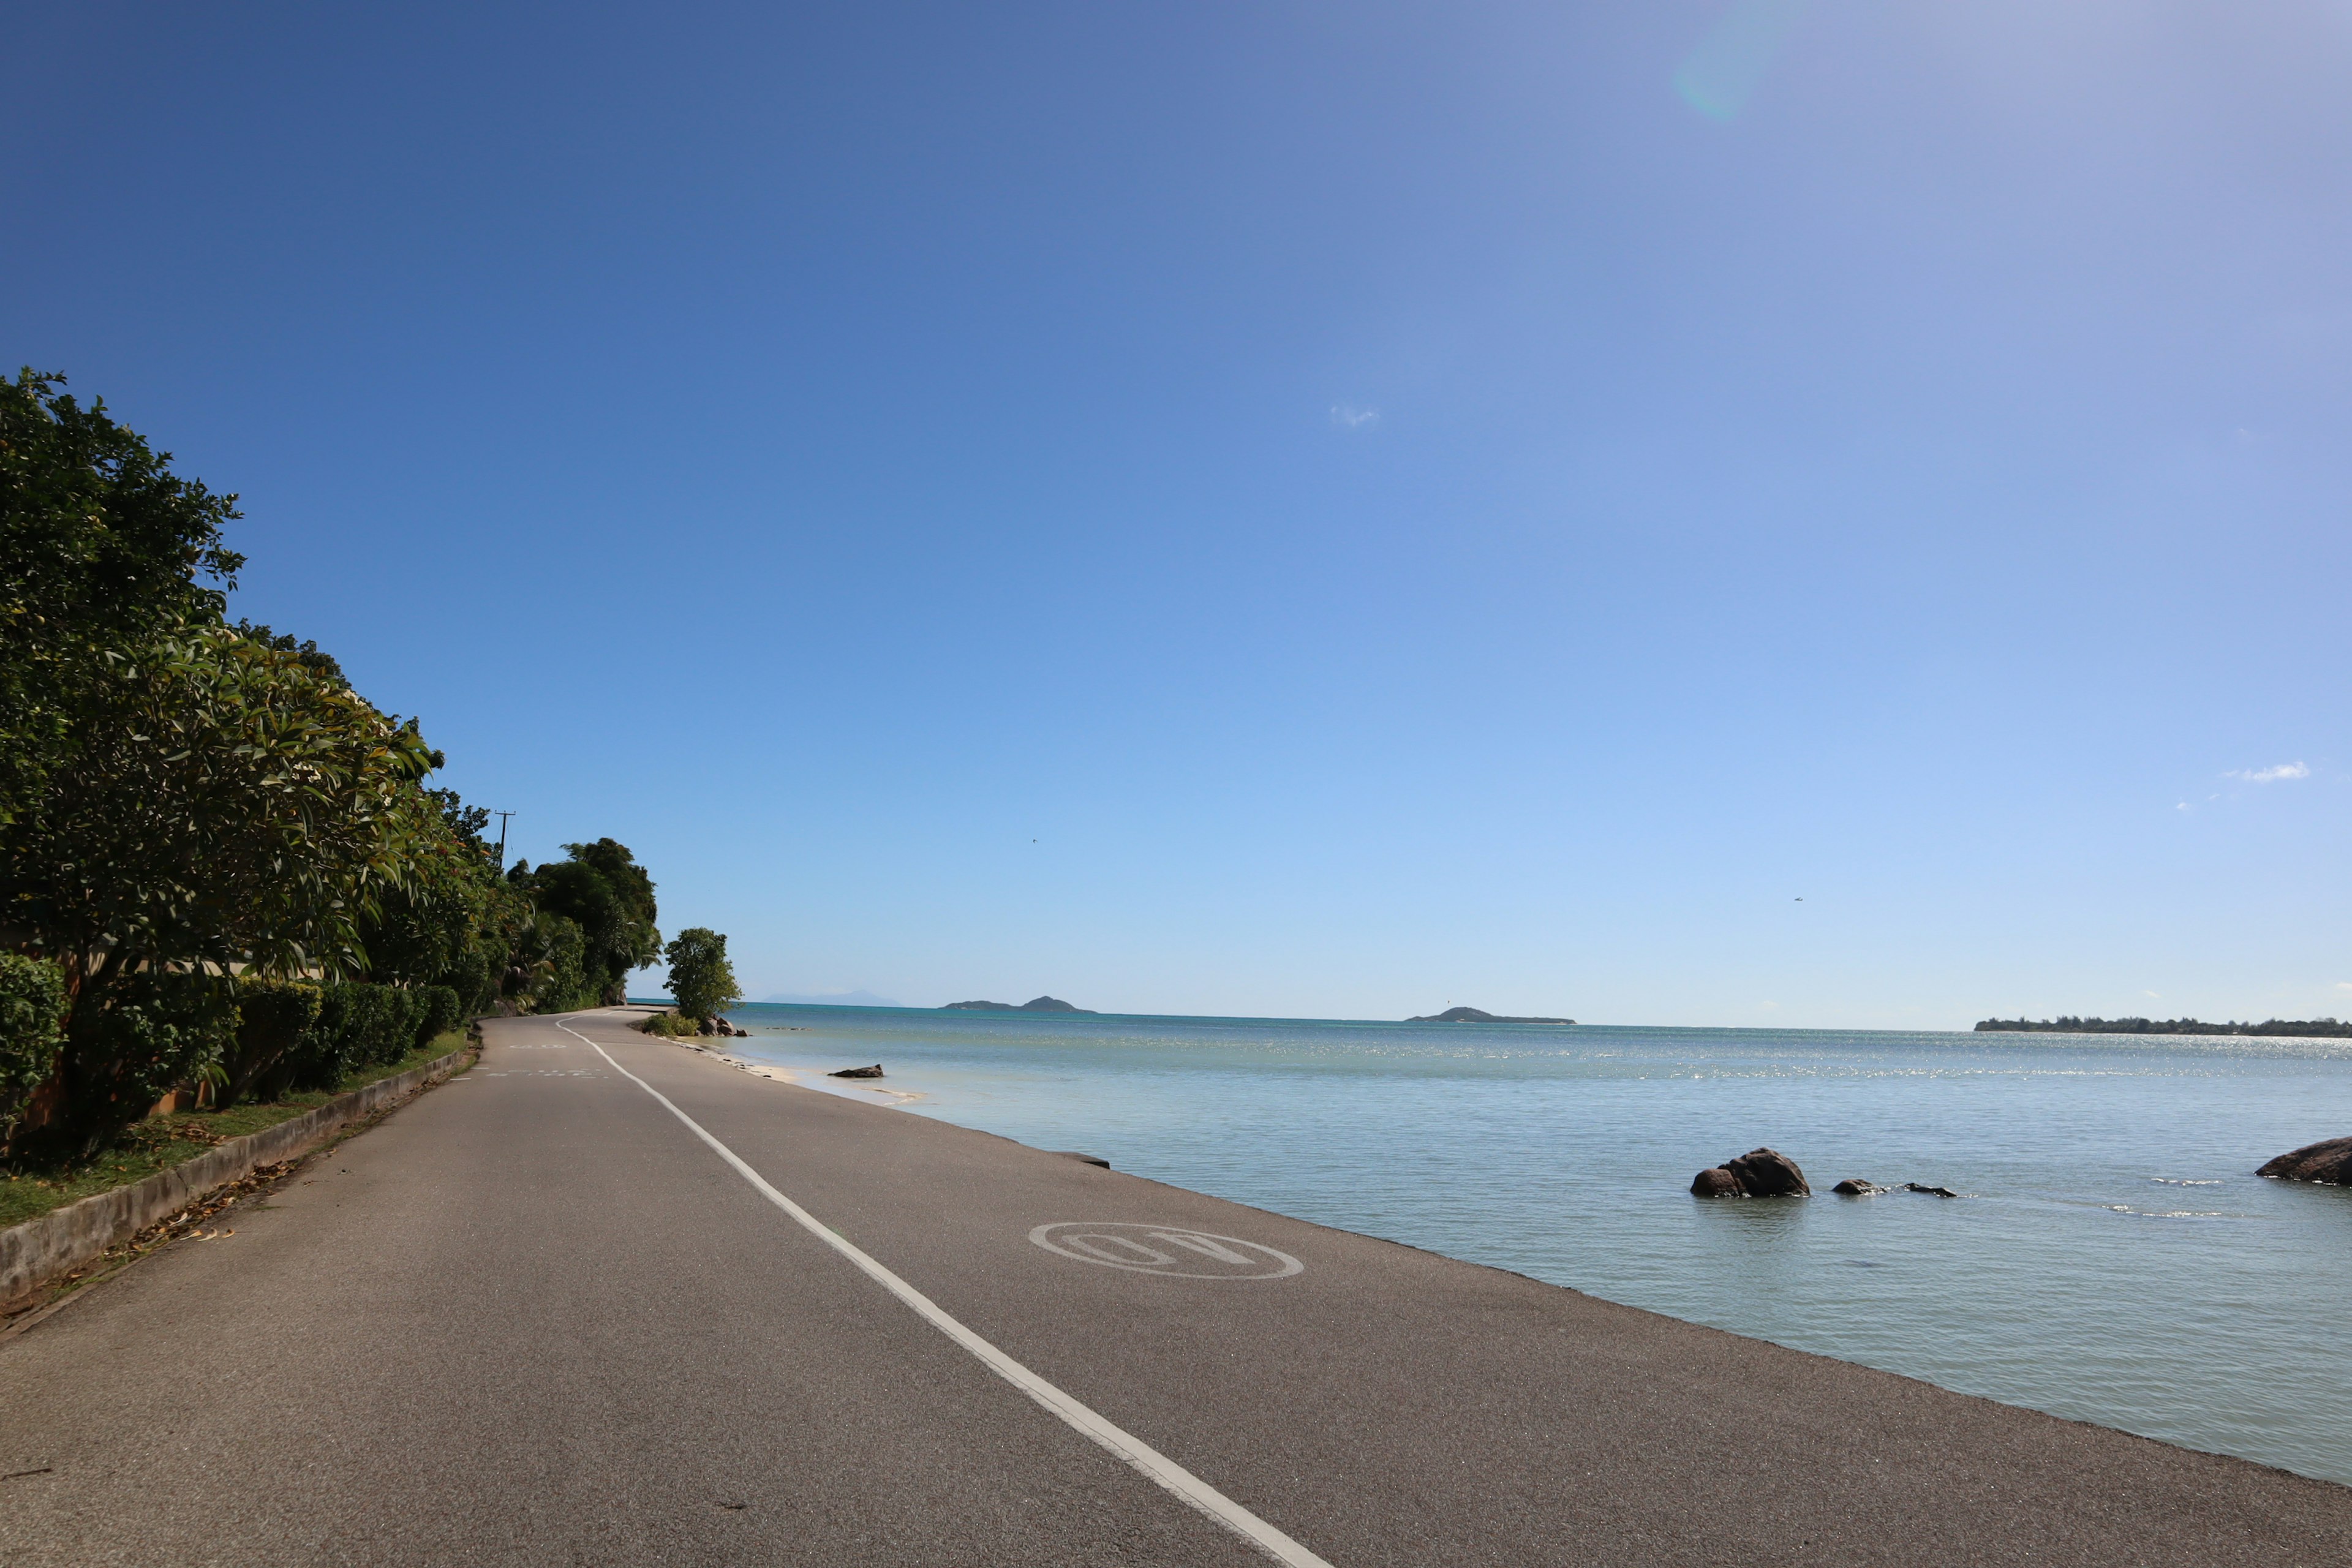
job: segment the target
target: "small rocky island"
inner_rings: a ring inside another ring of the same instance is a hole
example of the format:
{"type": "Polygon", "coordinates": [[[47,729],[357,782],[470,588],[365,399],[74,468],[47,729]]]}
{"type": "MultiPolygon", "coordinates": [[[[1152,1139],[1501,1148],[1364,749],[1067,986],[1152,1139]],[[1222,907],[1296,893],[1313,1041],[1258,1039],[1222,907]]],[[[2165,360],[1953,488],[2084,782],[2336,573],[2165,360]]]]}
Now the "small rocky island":
{"type": "Polygon", "coordinates": [[[1540,1025],[1572,1026],[1576,1021],[1570,1018],[1553,1017],[1496,1016],[1474,1007],[1455,1006],[1439,1014],[1408,1018],[1406,1022],[1534,1024],[1540,1025]]]}
{"type": "Polygon", "coordinates": [[[1042,995],[1024,1004],[1013,1005],[983,1000],[964,1001],[947,1005],[940,1010],[961,1010],[992,1012],[1041,1012],[1091,1016],[1099,1016],[1097,1010],[1078,1008],[1065,1001],[1047,995],[1042,995]]]}

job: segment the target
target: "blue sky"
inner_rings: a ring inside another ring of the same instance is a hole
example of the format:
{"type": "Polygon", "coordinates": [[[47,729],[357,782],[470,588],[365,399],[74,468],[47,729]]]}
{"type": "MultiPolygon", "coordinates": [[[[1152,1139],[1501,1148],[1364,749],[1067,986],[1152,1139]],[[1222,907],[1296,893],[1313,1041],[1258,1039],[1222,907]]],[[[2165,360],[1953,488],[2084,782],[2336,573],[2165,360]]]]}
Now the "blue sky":
{"type": "Polygon", "coordinates": [[[1992,1011],[2352,1016],[2347,392],[2352,378],[2352,10],[2333,3],[1665,0],[1630,5],[75,6],[17,16],[6,55],[0,331],[9,362],[61,370],[245,507],[243,613],[321,640],[381,706],[420,714],[466,796],[511,810],[522,855],[610,833],[655,869],[666,924],[723,929],[751,993],[869,990],[919,1004],[1051,993],[1098,1009],[1389,1017],[1456,1003],[1630,1023],[1962,1027],[1992,1011]]]}

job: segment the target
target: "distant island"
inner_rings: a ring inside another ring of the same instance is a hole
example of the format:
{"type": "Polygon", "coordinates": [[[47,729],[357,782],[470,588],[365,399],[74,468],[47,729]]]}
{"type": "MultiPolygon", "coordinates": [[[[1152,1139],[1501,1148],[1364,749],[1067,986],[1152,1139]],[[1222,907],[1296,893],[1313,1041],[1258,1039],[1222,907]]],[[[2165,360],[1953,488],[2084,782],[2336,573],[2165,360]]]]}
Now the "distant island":
{"type": "Polygon", "coordinates": [[[1542,1025],[1571,1026],[1576,1022],[1571,1018],[1495,1016],[1474,1007],[1456,1006],[1435,1015],[1408,1018],[1406,1022],[1538,1024],[1542,1025]]]}
{"type": "Polygon", "coordinates": [[[1096,1010],[1078,1008],[1065,1001],[1047,995],[1043,995],[1018,1005],[982,1000],[965,1001],[946,1005],[941,1010],[964,1010],[995,1012],[1043,1012],[1093,1016],[1099,1016],[1096,1010]]]}
{"type": "Polygon", "coordinates": [[[2153,1020],[2142,1017],[2111,1019],[2065,1016],[2046,1021],[1989,1019],[1975,1024],[1975,1032],[2022,1032],[2315,1037],[2352,1037],[2352,1024],[2342,1023],[2332,1017],[2303,1021],[2272,1019],[2259,1024],[2236,1022],[2211,1024],[2191,1019],[2153,1020]]]}

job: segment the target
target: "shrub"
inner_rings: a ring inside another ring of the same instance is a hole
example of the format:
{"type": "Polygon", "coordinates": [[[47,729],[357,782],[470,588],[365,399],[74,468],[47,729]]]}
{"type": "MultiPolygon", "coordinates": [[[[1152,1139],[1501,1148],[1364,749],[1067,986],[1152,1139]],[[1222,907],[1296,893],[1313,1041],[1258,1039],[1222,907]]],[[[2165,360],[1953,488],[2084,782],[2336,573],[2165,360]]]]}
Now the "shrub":
{"type": "Polygon", "coordinates": [[[67,1000],[64,972],[54,963],[11,953],[0,953],[0,1143],[5,1143],[30,1097],[56,1070],[67,1000]]]}
{"type": "Polygon", "coordinates": [[[643,1032],[662,1038],[693,1038],[700,1033],[699,1022],[674,1011],[665,1011],[649,1016],[636,1026],[643,1032]]]}
{"type": "Polygon", "coordinates": [[[415,1028],[414,1046],[420,1048],[457,1026],[460,1016],[461,1005],[459,994],[454,988],[445,985],[423,987],[417,994],[422,1000],[424,1011],[422,1019],[415,1028]]]}
{"type": "Polygon", "coordinates": [[[384,1066],[397,1061],[408,1054],[423,1005],[418,994],[404,988],[380,984],[364,984],[354,987],[352,1040],[349,1054],[352,1067],[384,1066]]]}
{"type": "Polygon", "coordinates": [[[180,1084],[218,1079],[222,1062],[235,1047],[238,1012],[236,984],[228,977],[144,970],[119,980],[100,1009],[77,1008],[64,1054],[68,1128],[88,1152],[147,1115],[163,1093],[180,1084]]]}
{"type": "Polygon", "coordinates": [[[375,1000],[373,1025],[366,1044],[366,1064],[383,1067],[398,1061],[409,1054],[425,1006],[420,994],[403,987],[372,986],[375,1000]]]}
{"type": "Polygon", "coordinates": [[[223,1065],[226,1073],[215,1103],[225,1107],[254,1092],[299,1046],[319,1017],[323,1001],[320,985],[306,982],[242,977],[236,983],[239,1016],[235,1041],[223,1065]]]}
{"type": "Polygon", "coordinates": [[[352,1043],[353,999],[363,988],[354,983],[333,983],[320,986],[320,1006],[310,1027],[261,1081],[257,1098],[276,1099],[291,1089],[333,1089],[345,1074],[355,1063],[350,1053],[352,1043]]]}

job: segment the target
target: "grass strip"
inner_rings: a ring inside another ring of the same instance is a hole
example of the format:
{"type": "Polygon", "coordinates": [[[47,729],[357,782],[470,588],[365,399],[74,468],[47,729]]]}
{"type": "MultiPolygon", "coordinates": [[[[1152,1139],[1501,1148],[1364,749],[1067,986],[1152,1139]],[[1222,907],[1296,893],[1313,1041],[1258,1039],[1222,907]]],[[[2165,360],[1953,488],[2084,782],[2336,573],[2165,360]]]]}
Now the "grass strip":
{"type": "Polygon", "coordinates": [[[241,1104],[216,1110],[175,1112],[152,1117],[128,1130],[115,1143],[83,1160],[63,1163],[20,1162],[0,1168],[0,1229],[17,1225],[79,1200],[135,1183],[191,1159],[220,1142],[257,1132],[297,1117],[339,1096],[425,1065],[464,1047],[467,1037],[464,1029],[449,1030],[395,1062],[348,1073],[336,1089],[303,1091],[266,1103],[241,1104]]]}

